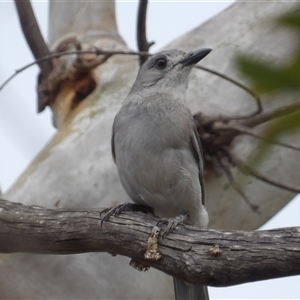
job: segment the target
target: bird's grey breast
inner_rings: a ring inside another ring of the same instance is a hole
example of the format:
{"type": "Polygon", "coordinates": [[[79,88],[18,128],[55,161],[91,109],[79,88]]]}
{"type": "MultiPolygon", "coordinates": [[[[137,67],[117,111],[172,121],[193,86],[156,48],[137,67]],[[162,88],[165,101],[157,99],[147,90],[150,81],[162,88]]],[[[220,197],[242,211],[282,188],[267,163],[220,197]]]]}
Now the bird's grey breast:
{"type": "MultiPolygon", "coordinates": [[[[185,203],[179,199],[185,198],[195,203],[195,198],[199,198],[201,193],[198,178],[198,168],[194,158],[189,150],[189,140],[192,131],[193,121],[190,111],[181,100],[165,95],[156,95],[151,99],[127,99],[117,115],[114,124],[114,147],[116,162],[122,183],[126,191],[134,202],[154,207],[160,216],[171,217],[187,212],[180,205],[185,203]],[[171,202],[166,207],[166,201],[171,202]],[[168,206],[168,212],[165,211],[168,206]]],[[[193,204],[190,209],[197,209],[193,204]]]]}
{"type": "MultiPolygon", "coordinates": [[[[156,94],[146,97],[134,95],[125,101],[115,119],[114,130],[115,134],[124,137],[119,140],[133,151],[141,149],[151,153],[160,152],[170,148],[177,148],[182,146],[183,142],[190,134],[192,118],[189,110],[180,99],[176,99],[170,95],[156,93],[156,94]]],[[[118,143],[118,137],[115,136],[116,143],[118,143]]]]}

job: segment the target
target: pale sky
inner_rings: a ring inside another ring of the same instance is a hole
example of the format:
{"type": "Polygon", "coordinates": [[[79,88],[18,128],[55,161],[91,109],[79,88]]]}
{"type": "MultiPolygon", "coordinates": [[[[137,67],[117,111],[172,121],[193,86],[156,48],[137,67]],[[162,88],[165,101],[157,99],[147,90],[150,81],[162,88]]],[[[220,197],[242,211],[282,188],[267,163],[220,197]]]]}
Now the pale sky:
{"type": "MultiPolygon", "coordinates": [[[[56,132],[51,123],[51,114],[49,109],[40,114],[36,114],[36,99],[35,88],[38,68],[34,66],[18,75],[0,94],[0,184],[2,191],[6,191],[31,162],[31,161],[56,132]]],[[[152,53],[158,50],[163,46],[230,5],[230,3],[225,1],[218,2],[214,1],[205,2],[199,1],[182,2],[176,1],[150,1],[148,13],[147,28],[149,41],[156,41],[156,45],[151,48],[152,53]]],[[[0,66],[0,84],[10,76],[17,69],[33,61],[33,57],[30,53],[21,32],[13,2],[0,0],[0,51],[1,55],[0,66]]],[[[241,285],[228,288],[210,288],[210,299],[300,299],[300,276],[241,285]]],[[[120,33],[130,47],[136,50],[135,33],[135,18],[128,18],[128,15],[136,15],[137,3],[133,1],[118,1],[117,6],[117,18],[120,33]]],[[[263,226],[264,229],[293,226],[299,226],[300,200],[296,198],[273,219],[263,226]]],[[[48,3],[44,1],[36,1],[32,3],[39,23],[45,37],[47,37],[48,3]]]]}

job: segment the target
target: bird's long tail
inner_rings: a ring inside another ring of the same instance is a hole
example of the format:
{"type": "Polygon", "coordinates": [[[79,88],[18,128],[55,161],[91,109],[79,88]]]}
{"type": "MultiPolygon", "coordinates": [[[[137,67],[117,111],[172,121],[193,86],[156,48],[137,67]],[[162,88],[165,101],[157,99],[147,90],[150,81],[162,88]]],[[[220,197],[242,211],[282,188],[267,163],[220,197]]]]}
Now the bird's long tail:
{"type": "Polygon", "coordinates": [[[175,300],[209,300],[209,298],[207,286],[203,286],[191,284],[183,281],[177,278],[173,278],[175,294],[175,300]]]}

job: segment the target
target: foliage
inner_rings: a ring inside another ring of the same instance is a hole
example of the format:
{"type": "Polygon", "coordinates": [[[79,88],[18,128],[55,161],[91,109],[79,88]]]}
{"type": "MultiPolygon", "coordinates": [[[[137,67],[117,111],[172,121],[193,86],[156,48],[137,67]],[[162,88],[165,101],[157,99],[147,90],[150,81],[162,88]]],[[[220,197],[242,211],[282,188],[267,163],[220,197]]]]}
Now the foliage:
{"type": "MultiPolygon", "coordinates": [[[[273,95],[284,92],[294,92],[299,93],[299,102],[300,100],[300,5],[297,8],[271,21],[278,27],[284,28],[294,33],[298,42],[293,53],[288,57],[282,57],[282,64],[276,65],[271,61],[262,61],[254,57],[251,58],[245,55],[238,55],[236,62],[238,67],[247,78],[249,78],[253,89],[260,94],[272,93],[273,95]]],[[[277,119],[269,123],[264,132],[264,137],[269,141],[274,141],[284,134],[300,129],[300,110],[297,110],[292,113],[277,119]]],[[[260,150],[252,157],[254,165],[258,165],[261,162],[267,151],[272,143],[262,140],[260,150]]]]}

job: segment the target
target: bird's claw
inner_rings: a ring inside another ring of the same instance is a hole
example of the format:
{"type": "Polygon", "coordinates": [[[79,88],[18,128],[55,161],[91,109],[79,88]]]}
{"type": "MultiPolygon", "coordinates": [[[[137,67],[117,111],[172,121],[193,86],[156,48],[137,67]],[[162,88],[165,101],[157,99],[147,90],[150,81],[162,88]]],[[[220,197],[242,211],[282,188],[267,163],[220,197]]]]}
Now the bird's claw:
{"type": "Polygon", "coordinates": [[[118,217],[122,212],[127,211],[141,211],[146,213],[151,212],[153,213],[152,209],[149,207],[132,203],[127,202],[113,207],[107,208],[101,211],[100,214],[100,218],[104,213],[104,215],[101,219],[101,227],[103,223],[104,222],[109,220],[110,216],[118,217]]]}
{"type": "Polygon", "coordinates": [[[187,219],[189,217],[188,214],[182,214],[184,215],[180,215],[174,218],[164,218],[160,219],[157,223],[157,226],[162,223],[167,223],[167,227],[166,228],[162,233],[162,237],[164,240],[164,237],[173,231],[179,223],[181,223],[187,219]]]}
{"type": "Polygon", "coordinates": [[[128,208],[128,206],[132,203],[124,203],[113,207],[107,208],[101,211],[100,214],[100,218],[104,213],[104,215],[101,219],[101,227],[103,224],[103,222],[108,221],[108,219],[112,216],[116,217],[122,213],[124,211],[130,210],[128,208]]]}

